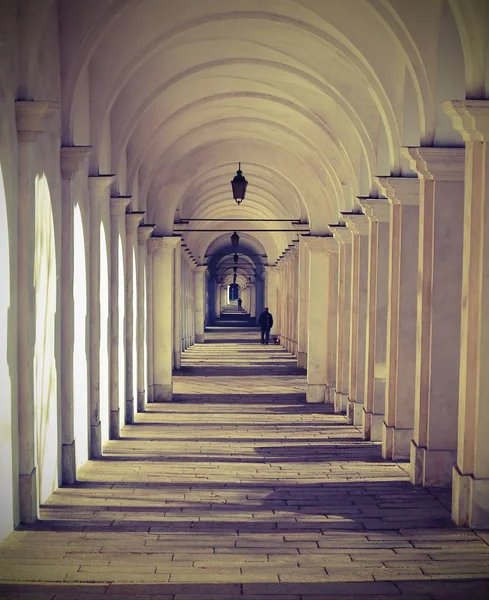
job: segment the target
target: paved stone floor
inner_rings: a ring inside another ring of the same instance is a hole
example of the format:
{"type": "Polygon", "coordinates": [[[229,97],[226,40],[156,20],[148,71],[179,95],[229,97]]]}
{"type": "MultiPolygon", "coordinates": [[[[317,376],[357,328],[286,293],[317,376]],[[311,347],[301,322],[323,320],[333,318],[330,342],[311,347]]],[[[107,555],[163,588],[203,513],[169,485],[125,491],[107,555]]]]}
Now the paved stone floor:
{"type": "Polygon", "coordinates": [[[289,600],[367,598],[371,600],[489,599],[489,532],[454,528],[449,519],[449,493],[410,486],[404,465],[382,460],[378,445],[363,441],[358,431],[326,406],[304,404],[304,375],[296,370],[293,358],[279,347],[259,345],[256,331],[227,328],[210,331],[207,344],[194,346],[184,354],[182,372],[175,377],[175,403],[151,405],[133,426],[125,427],[121,440],[109,442],[104,459],[87,463],[76,485],[59,489],[42,508],[40,523],[14,532],[0,547],[0,599],[79,600],[136,598],[145,600],[236,599],[274,599],[289,600]]]}

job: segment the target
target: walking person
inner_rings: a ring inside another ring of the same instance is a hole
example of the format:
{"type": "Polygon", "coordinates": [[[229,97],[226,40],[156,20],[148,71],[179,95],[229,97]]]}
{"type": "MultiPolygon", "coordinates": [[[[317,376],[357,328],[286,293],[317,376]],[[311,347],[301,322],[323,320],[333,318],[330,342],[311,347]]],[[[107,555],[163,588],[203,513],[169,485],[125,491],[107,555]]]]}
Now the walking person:
{"type": "Polygon", "coordinates": [[[237,301],[238,307],[238,309],[241,309],[242,307],[242,299],[239,297],[237,301]]]}
{"type": "Polygon", "coordinates": [[[267,307],[265,307],[263,312],[260,314],[258,322],[261,332],[261,344],[269,344],[269,339],[270,331],[273,325],[273,318],[267,307]]]}

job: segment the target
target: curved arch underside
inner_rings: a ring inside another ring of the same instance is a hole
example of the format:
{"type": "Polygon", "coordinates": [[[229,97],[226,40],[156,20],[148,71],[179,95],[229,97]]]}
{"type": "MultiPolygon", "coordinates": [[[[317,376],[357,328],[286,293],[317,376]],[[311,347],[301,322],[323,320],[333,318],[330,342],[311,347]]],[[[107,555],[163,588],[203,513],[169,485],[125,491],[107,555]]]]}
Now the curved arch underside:
{"type": "Polygon", "coordinates": [[[91,171],[116,173],[115,193],[132,195],[132,210],[146,210],[146,221],[156,223],[156,234],[171,235],[180,219],[219,219],[223,221],[195,221],[183,238],[193,256],[202,263],[214,253],[231,254],[228,229],[243,225],[226,223],[226,219],[270,219],[245,228],[260,231],[242,233],[242,243],[250,255],[265,255],[259,262],[274,263],[297,236],[291,223],[277,219],[308,223],[312,234],[329,234],[328,225],[340,222],[341,213],[358,209],[357,196],[376,195],[375,176],[401,173],[400,146],[416,132],[421,144],[433,139],[435,125],[436,39],[440,28],[441,0],[423,9],[423,28],[417,28],[411,4],[386,0],[285,0],[278,2],[223,0],[182,0],[178,3],[165,0],[84,1],[60,3],[63,30],[63,138],[71,144],[92,145],[91,171]],[[246,198],[240,207],[233,202],[230,185],[239,161],[249,182],[246,198]],[[88,122],[89,140],[79,138],[80,124],[88,122]],[[435,42],[427,45],[427,31],[435,42]]]}

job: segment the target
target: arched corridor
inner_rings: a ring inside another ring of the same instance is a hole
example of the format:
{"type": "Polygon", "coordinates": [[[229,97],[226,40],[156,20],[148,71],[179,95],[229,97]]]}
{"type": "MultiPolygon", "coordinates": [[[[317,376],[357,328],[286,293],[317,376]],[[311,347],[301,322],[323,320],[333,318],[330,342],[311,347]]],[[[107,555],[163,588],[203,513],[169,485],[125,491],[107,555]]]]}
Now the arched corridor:
{"type": "Polygon", "coordinates": [[[197,598],[284,598],[335,597],[346,594],[362,597],[390,598],[400,594],[410,598],[456,598],[470,591],[470,598],[484,598],[489,584],[477,580],[488,575],[489,539],[487,533],[456,529],[450,519],[450,498],[446,491],[411,486],[405,464],[382,459],[379,445],[362,439],[361,433],[327,404],[305,404],[305,375],[295,367],[294,357],[279,346],[258,346],[256,329],[211,328],[206,345],[196,345],[183,355],[182,370],[175,378],[173,403],[154,403],[122,431],[121,438],[108,443],[102,460],[91,461],[80,470],[77,483],[57,490],[41,508],[41,521],[12,535],[2,547],[1,578],[32,583],[8,587],[4,598],[14,598],[19,590],[62,598],[76,590],[76,598],[93,597],[94,590],[112,597],[130,592],[132,597],[197,598]],[[99,585],[83,596],[83,588],[88,582],[99,585]],[[466,581],[452,581],[453,572],[466,581]],[[53,581],[63,582],[65,589],[53,585],[53,581]]]}
{"type": "MultiPolygon", "coordinates": [[[[335,571],[319,559],[322,537],[338,531],[324,555],[342,554],[342,539],[365,545],[403,540],[415,558],[425,542],[440,544],[441,553],[419,553],[434,572],[402,562],[386,565],[390,555],[410,555],[393,546],[361,573],[349,564],[344,585],[328,588],[332,593],[362,593],[357,584],[363,576],[377,595],[423,596],[427,578],[451,580],[466,594],[489,580],[486,552],[489,523],[489,310],[489,210],[489,0],[0,0],[0,224],[2,285],[0,289],[0,479],[2,486],[0,545],[4,583],[43,580],[68,586],[68,574],[85,573],[92,562],[72,564],[62,547],[90,545],[89,529],[120,528],[119,585],[131,580],[123,544],[159,545],[152,523],[186,522],[193,503],[201,513],[189,532],[169,532],[216,556],[219,538],[199,529],[205,522],[246,524],[235,536],[250,533],[254,556],[273,539],[284,549],[293,541],[296,556],[312,554],[307,563],[287,564],[300,589],[258,587],[284,583],[290,572],[270,574],[271,552],[265,553],[267,566],[229,568],[230,586],[246,586],[255,576],[257,588],[239,587],[237,595],[285,594],[300,600],[323,593],[313,577],[332,577],[335,571]],[[247,486],[255,476],[262,491],[257,498],[247,486]],[[169,510],[151,506],[154,491],[169,510]],[[457,569],[442,552],[462,556],[457,569]],[[179,497],[172,480],[190,488],[179,497]],[[23,551],[32,562],[15,564],[23,551]],[[130,528],[147,519],[147,531],[130,528]],[[202,497],[191,497],[200,479],[202,497]],[[300,538],[285,533],[292,524],[300,538]]],[[[109,559],[94,581],[117,584],[109,559]]],[[[440,582],[425,593],[433,600],[452,590],[440,582]]],[[[158,565],[143,564],[141,575],[159,575],[158,565]]],[[[188,578],[199,565],[187,558],[188,578]]],[[[234,555],[245,554],[235,538],[234,555]]],[[[156,594],[185,595],[162,588],[156,594]]]]}

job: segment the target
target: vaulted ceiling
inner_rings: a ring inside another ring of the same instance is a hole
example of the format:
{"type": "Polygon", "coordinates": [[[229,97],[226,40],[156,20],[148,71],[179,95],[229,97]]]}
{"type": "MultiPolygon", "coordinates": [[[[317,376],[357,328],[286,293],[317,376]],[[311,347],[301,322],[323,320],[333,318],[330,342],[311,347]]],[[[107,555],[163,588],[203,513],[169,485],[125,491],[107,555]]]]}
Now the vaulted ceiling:
{"type": "MultiPolygon", "coordinates": [[[[401,161],[401,145],[461,143],[438,106],[440,100],[464,97],[471,55],[478,41],[463,35],[463,28],[472,17],[471,5],[449,0],[183,0],[64,0],[59,3],[61,41],[63,134],[65,144],[92,145],[91,172],[116,174],[115,193],[132,195],[132,209],[146,210],[146,221],[156,223],[158,234],[172,234],[177,219],[287,219],[308,223],[312,234],[328,234],[328,224],[341,222],[341,212],[357,210],[357,195],[377,195],[375,175],[398,174],[407,168],[401,161]],[[240,160],[249,184],[245,201],[238,207],[232,199],[230,183],[240,160]]],[[[263,231],[242,233],[242,246],[249,254],[266,255],[262,262],[273,263],[297,236],[293,224],[281,223],[284,231],[266,232],[274,226],[261,222],[246,227],[263,231]]],[[[185,242],[200,263],[213,254],[230,253],[228,231],[192,231],[184,234],[185,242]]],[[[192,229],[210,229],[209,222],[192,222],[192,229]]],[[[231,224],[212,222],[212,229],[228,230],[231,224]]]]}

